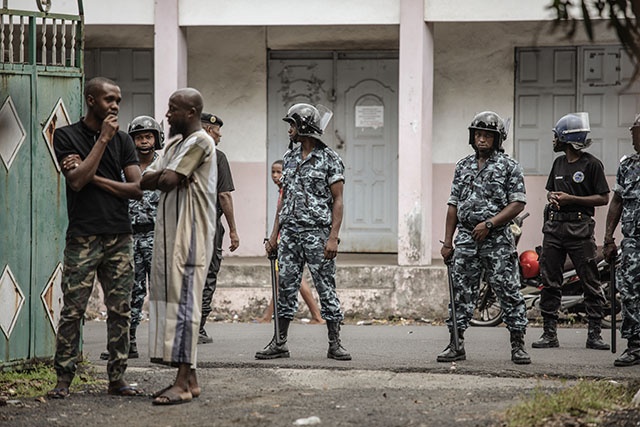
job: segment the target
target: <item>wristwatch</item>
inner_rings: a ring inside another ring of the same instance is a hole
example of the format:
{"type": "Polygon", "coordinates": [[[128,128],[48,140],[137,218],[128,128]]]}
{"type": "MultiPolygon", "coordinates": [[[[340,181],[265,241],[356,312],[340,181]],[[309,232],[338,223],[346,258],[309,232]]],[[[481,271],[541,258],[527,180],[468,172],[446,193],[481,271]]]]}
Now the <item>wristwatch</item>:
{"type": "Polygon", "coordinates": [[[485,223],[485,225],[488,230],[492,230],[494,226],[494,224],[489,220],[488,219],[485,223]]]}

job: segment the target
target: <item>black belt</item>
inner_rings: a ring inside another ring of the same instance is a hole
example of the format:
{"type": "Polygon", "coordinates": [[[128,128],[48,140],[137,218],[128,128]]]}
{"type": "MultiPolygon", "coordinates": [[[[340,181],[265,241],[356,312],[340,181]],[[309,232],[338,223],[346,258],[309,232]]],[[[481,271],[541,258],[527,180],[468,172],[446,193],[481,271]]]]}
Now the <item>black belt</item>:
{"type": "Polygon", "coordinates": [[[556,221],[580,221],[585,220],[591,218],[591,216],[587,214],[580,212],[559,212],[549,211],[549,220],[556,221]]]}
{"type": "Polygon", "coordinates": [[[154,230],[155,224],[153,223],[148,223],[144,224],[134,224],[132,225],[133,231],[134,234],[141,233],[146,233],[154,230]]]}

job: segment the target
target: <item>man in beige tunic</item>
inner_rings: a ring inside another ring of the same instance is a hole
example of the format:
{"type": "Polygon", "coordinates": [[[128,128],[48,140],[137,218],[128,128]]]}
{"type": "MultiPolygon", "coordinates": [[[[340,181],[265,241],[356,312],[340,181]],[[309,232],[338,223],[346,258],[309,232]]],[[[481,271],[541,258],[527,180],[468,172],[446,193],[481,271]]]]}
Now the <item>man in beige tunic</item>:
{"type": "Polygon", "coordinates": [[[170,141],[165,149],[165,154],[146,169],[141,182],[142,188],[151,190],[158,189],[162,191],[157,213],[150,285],[150,344],[149,349],[151,361],[179,367],[177,377],[173,385],[154,394],[153,405],[184,404],[200,394],[195,371],[198,334],[201,311],[202,292],[213,249],[211,244],[215,234],[217,172],[216,165],[215,145],[211,137],[201,128],[200,120],[203,104],[202,95],[196,89],[186,88],[172,93],[169,102],[169,109],[166,115],[171,135],[181,135],[170,141]]]}

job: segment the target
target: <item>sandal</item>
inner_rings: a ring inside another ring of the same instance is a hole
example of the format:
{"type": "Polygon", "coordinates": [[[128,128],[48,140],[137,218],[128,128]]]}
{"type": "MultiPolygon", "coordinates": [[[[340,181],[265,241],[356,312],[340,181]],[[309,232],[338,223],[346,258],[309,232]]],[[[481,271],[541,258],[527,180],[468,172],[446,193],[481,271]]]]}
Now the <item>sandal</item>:
{"type": "Polygon", "coordinates": [[[153,405],[173,405],[186,403],[191,402],[193,397],[191,391],[181,392],[177,392],[171,389],[169,389],[159,396],[155,398],[152,402],[153,405]]]}
{"type": "Polygon", "coordinates": [[[144,392],[141,390],[134,387],[130,385],[122,385],[124,386],[109,388],[108,391],[108,395],[121,396],[129,397],[138,396],[143,396],[144,392]]]}
{"type": "MultiPolygon", "coordinates": [[[[174,385],[170,385],[156,392],[151,395],[151,398],[156,398],[161,396],[162,395],[172,387],[174,385]]],[[[192,398],[198,398],[201,394],[201,389],[199,386],[194,388],[190,389],[192,396],[192,398]]]]}
{"type": "Polygon", "coordinates": [[[47,397],[51,399],[63,399],[69,396],[69,387],[57,387],[47,392],[47,397]]]}

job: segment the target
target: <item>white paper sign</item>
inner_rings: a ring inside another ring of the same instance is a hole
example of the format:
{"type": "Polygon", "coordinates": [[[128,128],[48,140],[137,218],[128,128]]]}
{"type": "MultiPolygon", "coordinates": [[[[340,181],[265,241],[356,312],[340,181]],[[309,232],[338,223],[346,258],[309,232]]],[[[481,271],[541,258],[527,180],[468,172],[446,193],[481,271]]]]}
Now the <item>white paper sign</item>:
{"type": "Polygon", "coordinates": [[[355,127],[361,127],[378,128],[384,126],[384,106],[356,106],[355,117],[355,127]]]}

